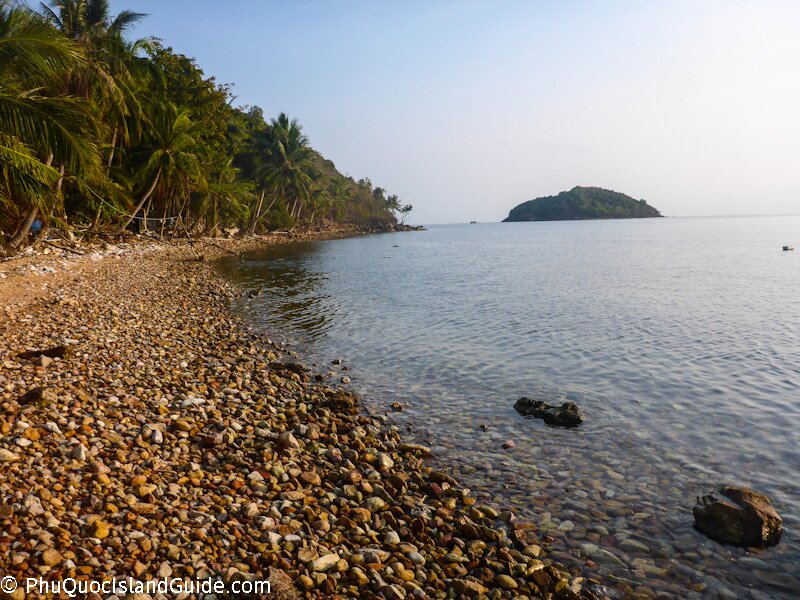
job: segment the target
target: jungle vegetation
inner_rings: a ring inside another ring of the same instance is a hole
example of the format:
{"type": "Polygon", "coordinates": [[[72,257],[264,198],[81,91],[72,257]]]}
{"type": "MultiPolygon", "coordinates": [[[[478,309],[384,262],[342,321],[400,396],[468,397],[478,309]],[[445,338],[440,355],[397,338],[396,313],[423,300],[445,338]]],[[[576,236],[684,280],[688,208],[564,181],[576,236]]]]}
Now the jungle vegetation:
{"type": "Polygon", "coordinates": [[[9,0],[0,0],[0,247],[19,248],[31,240],[30,231],[42,229],[104,233],[141,229],[215,235],[225,228],[236,227],[245,232],[350,223],[359,226],[381,226],[396,223],[395,215],[406,216],[411,208],[367,179],[356,180],[345,175],[313,148],[298,122],[283,113],[268,119],[257,106],[235,107],[231,88],[206,75],[195,61],[155,39],[130,39],[130,29],[147,15],[124,10],[112,16],[108,0],[53,0],[36,8],[9,0]]]}

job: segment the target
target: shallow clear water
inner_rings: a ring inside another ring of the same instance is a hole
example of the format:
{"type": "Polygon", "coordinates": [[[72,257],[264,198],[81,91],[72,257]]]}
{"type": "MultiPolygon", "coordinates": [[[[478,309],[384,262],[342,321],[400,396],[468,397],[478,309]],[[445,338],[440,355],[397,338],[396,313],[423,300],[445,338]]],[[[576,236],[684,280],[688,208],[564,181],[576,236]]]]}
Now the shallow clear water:
{"type": "Polygon", "coordinates": [[[800,252],[781,252],[783,244],[800,242],[800,217],[632,220],[435,226],[425,231],[283,246],[253,256],[252,262],[226,261],[221,268],[240,283],[265,292],[240,306],[251,322],[318,364],[319,371],[349,376],[373,412],[385,412],[414,439],[435,447],[436,460],[447,465],[474,491],[512,508],[554,539],[550,556],[616,589],[681,598],[787,598],[800,596],[800,361],[800,252]],[[693,529],[691,510],[695,498],[723,482],[750,486],[768,494],[784,518],[785,534],[778,547],[757,553],[718,545],[693,529]],[[522,394],[556,402],[565,397],[578,403],[587,418],[578,430],[555,429],[519,416],[511,407],[522,394]],[[387,406],[395,400],[407,405],[397,414],[387,406]],[[349,372],[329,365],[333,358],[342,359],[349,372]],[[517,444],[512,451],[500,447],[509,438],[517,444]]]}

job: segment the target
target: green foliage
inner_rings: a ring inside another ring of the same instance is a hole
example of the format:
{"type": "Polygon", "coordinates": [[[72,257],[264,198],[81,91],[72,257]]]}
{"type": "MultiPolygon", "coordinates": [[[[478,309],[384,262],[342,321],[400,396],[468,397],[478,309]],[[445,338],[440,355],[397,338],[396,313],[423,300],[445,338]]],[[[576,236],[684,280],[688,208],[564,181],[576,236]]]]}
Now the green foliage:
{"type": "Polygon", "coordinates": [[[663,216],[658,211],[643,200],[637,200],[624,194],[595,187],[576,187],[567,192],[562,192],[555,196],[543,197],[525,202],[513,208],[504,222],[600,219],[642,218],[663,216]]]}
{"type": "Polygon", "coordinates": [[[196,62],[154,39],[126,40],[126,31],[146,15],[126,10],[112,16],[108,0],[52,0],[37,12],[12,0],[0,0],[0,231],[13,246],[22,241],[35,217],[52,224],[115,230],[153,218],[185,230],[216,232],[230,225],[253,231],[348,222],[360,225],[382,225],[395,222],[394,213],[404,214],[400,201],[366,179],[357,182],[339,173],[334,164],[315,151],[298,123],[283,113],[268,122],[259,107],[233,108],[230,88],[206,76],[196,62]]]}

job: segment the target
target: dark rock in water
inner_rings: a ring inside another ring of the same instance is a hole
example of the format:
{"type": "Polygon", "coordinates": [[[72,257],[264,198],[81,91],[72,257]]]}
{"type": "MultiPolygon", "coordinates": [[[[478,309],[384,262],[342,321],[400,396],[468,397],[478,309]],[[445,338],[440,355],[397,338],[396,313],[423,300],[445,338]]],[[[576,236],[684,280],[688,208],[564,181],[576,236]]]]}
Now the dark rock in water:
{"type": "Polygon", "coordinates": [[[521,414],[526,417],[541,418],[548,425],[565,427],[569,428],[578,426],[583,422],[584,418],[577,405],[572,402],[565,402],[560,406],[550,405],[540,400],[536,400],[525,397],[522,397],[515,403],[514,408],[521,414]]]}
{"type": "Polygon", "coordinates": [[[356,414],[359,412],[360,398],[354,393],[339,389],[329,393],[324,393],[325,399],[322,403],[332,410],[342,412],[346,414],[356,414]]]}
{"type": "Polygon", "coordinates": [[[723,498],[718,497],[714,493],[699,498],[693,510],[696,528],[711,538],[721,543],[746,547],[761,547],[774,546],[779,542],[782,532],[782,520],[770,502],[768,497],[745,487],[724,486],[717,491],[723,498]]]}

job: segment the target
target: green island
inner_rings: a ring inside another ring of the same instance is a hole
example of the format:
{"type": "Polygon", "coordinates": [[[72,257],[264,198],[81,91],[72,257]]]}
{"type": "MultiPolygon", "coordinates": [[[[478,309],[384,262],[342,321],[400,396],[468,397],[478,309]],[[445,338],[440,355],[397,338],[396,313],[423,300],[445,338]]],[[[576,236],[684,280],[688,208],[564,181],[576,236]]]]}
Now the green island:
{"type": "Polygon", "coordinates": [[[519,204],[510,211],[509,216],[502,222],[574,220],[645,218],[662,217],[661,213],[644,200],[637,200],[625,194],[597,187],[583,187],[578,186],[553,196],[542,197],[519,204]]]}

